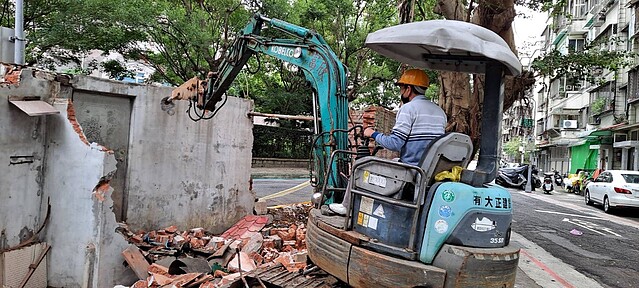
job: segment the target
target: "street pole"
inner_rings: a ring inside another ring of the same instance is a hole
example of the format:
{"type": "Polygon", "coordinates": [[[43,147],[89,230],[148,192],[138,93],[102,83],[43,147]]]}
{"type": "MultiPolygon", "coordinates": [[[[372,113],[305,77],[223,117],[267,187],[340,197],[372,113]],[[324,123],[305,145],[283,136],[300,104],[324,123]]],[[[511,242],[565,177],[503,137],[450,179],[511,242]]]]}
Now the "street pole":
{"type": "Polygon", "coordinates": [[[525,192],[527,193],[531,193],[532,191],[532,168],[533,170],[532,163],[532,153],[530,153],[529,156],[528,172],[527,179],[528,179],[526,184],[525,187],[525,192]]]}
{"type": "Polygon", "coordinates": [[[24,59],[25,41],[23,25],[23,0],[16,0],[15,3],[15,14],[14,41],[15,46],[14,47],[14,60],[15,64],[22,65],[24,64],[24,59]]]}
{"type": "MultiPolygon", "coordinates": [[[[533,159],[533,151],[530,151],[529,156],[529,165],[528,169],[527,182],[525,186],[525,192],[527,193],[531,193],[532,191],[532,185],[533,185],[532,181],[533,159]]],[[[528,138],[527,140],[530,141],[534,139],[535,129],[536,124],[535,123],[535,116],[534,118],[536,106],[536,101],[534,100],[534,96],[532,96],[529,100],[533,101],[533,105],[532,110],[530,115],[533,120],[532,127],[530,127],[528,138]]],[[[526,150],[525,148],[524,151],[526,150]]]]}

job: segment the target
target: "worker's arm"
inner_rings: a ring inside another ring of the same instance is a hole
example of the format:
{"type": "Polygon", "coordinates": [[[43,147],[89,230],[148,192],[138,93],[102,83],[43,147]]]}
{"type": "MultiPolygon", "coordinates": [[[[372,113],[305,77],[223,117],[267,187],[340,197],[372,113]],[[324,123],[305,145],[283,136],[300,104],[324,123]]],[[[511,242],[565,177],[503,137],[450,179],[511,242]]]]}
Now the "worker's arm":
{"type": "Polygon", "coordinates": [[[376,143],[386,149],[393,151],[400,151],[405,144],[410,134],[412,125],[412,118],[408,112],[402,109],[407,106],[402,106],[398,112],[395,125],[391,131],[391,133],[387,135],[376,131],[372,132],[368,129],[366,134],[370,134],[370,137],[374,139],[376,143]]]}

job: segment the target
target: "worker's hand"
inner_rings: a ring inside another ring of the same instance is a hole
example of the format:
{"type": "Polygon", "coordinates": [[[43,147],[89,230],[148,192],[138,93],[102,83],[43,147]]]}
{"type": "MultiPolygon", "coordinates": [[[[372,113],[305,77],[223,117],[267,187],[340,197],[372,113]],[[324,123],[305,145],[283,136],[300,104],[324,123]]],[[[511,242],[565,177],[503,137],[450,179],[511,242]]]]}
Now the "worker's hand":
{"type": "Polygon", "coordinates": [[[369,127],[365,129],[363,133],[365,137],[369,137],[370,138],[374,132],[377,132],[372,128],[369,127]]]}

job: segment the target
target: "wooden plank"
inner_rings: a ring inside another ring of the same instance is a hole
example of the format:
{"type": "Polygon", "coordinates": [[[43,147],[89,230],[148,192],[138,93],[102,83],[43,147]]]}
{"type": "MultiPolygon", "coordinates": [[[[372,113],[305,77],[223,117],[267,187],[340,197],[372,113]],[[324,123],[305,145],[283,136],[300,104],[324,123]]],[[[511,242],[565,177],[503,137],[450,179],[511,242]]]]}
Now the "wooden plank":
{"type": "Polygon", "coordinates": [[[49,115],[54,114],[59,114],[60,112],[54,107],[47,103],[43,101],[8,101],[24,112],[28,115],[31,116],[49,115]]]}
{"type": "Polygon", "coordinates": [[[135,245],[131,245],[121,253],[126,261],[134,272],[138,277],[139,279],[143,280],[147,278],[148,274],[148,269],[150,265],[139,249],[135,245]]]}

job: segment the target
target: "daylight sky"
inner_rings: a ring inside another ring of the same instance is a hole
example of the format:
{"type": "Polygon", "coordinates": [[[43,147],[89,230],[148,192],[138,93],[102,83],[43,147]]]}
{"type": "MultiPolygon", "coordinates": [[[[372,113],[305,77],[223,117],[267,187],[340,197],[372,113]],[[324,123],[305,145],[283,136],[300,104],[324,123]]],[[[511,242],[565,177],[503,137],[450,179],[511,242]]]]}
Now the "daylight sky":
{"type": "Polygon", "coordinates": [[[539,51],[535,51],[541,44],[536,42],[542,40],[541,34],[544,30],[547,17],[547,13],[536,12],[523,7],[516,7],[518,14],[525,14],[527,17],[517,16],[514,21],[513,26],[515,41],[519,53],[519,57],[523,65],[526,65],[529,61],[525,55],[529,55],[534,52],[533,57],[538,56],[539,51]]]}

